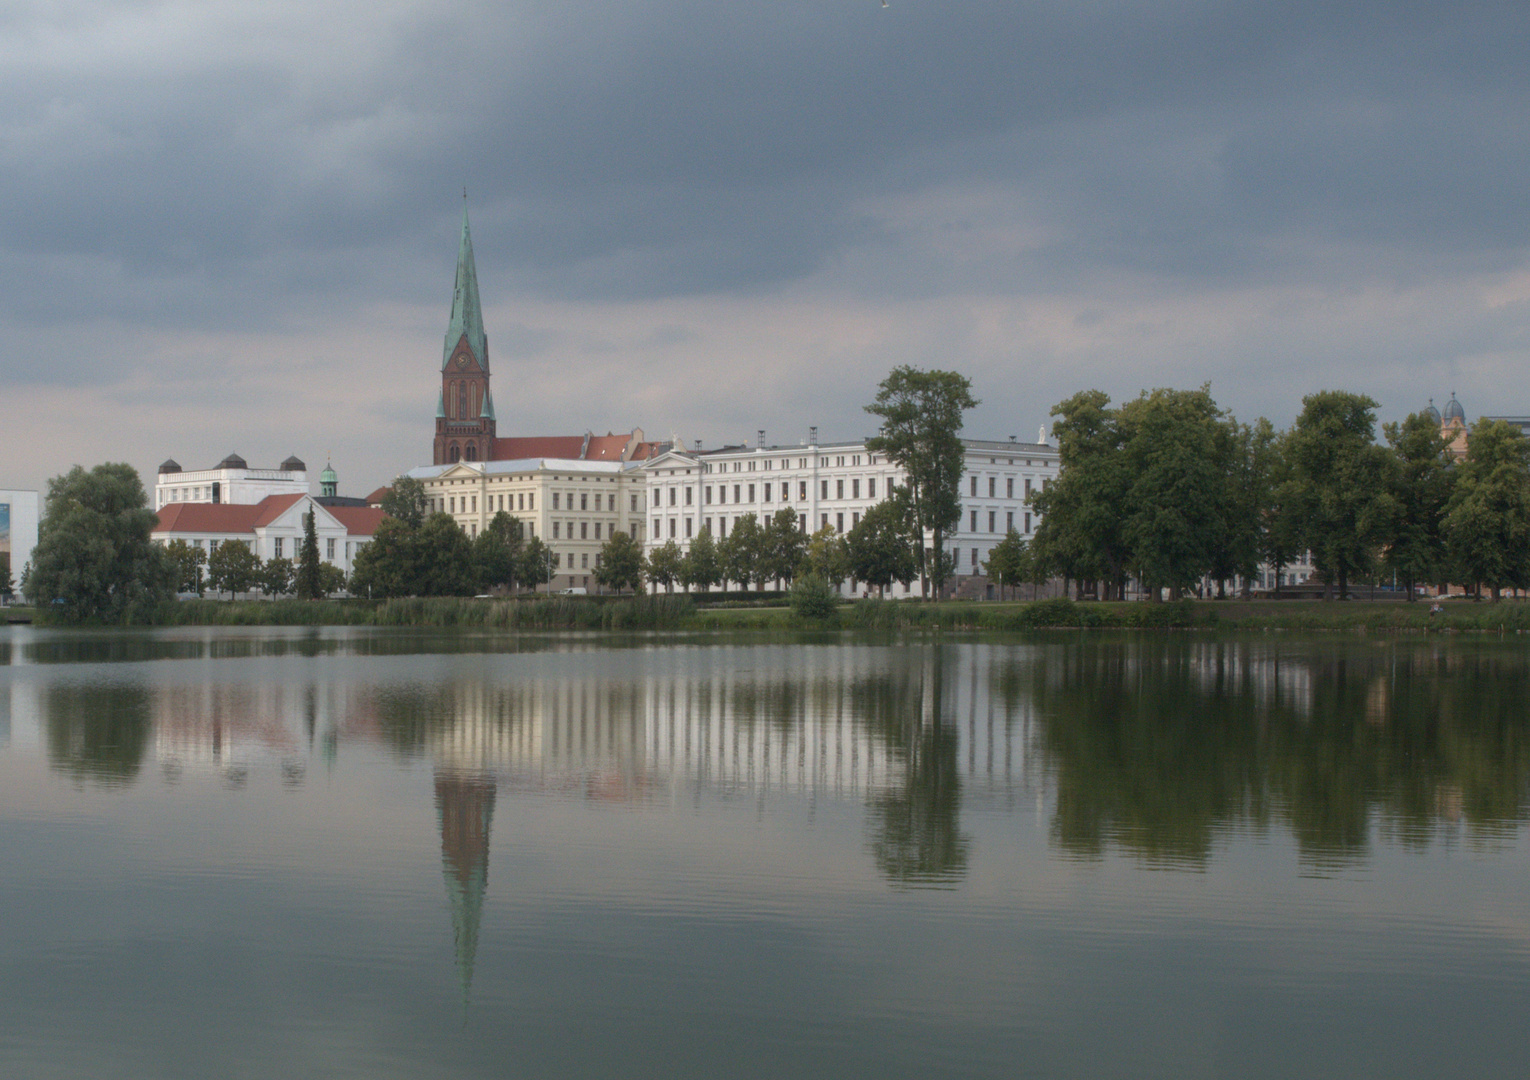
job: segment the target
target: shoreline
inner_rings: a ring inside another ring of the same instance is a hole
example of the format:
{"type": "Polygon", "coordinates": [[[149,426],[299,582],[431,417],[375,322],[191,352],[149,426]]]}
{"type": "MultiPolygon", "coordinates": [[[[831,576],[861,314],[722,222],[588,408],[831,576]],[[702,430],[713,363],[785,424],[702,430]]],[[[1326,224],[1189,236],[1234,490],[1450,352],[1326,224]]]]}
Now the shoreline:
{"type": "MultiPolygon", "coordinates": [[[[831,619],[802,619],[786,605],[703,607],[686,593],[632,597],[479,599],[473,598],[411,598],[384,600],[262,601],[189,600],[159,605],[122,624],[85,624],[133,627],[206,626],[395,626],[546,630],[678,630],[697,631],[867,629],[890,630],[1015,631],[1041,629],[1202,630],[1415,633],[1501,633],[1530,631],[1530,600],[1448,601],[1440,613],[1431,615],[1429,601],[1190,600],[1168,603],[1074,601],[1070,600],[921,602],[862,600],[840,605],[831,619]]],[[[6,609],[40,628],[70,626],[32,608],[6,609]]]]}

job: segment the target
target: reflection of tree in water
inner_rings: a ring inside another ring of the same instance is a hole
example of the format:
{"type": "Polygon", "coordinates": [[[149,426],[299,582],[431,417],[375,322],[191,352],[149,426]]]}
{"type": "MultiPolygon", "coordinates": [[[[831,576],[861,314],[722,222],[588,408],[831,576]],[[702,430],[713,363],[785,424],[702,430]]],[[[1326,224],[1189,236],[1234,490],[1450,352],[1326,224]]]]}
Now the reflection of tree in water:
{"type": "MultiPolygon", "coordinates": [[[[1028,669],[1040,721],[1041,750],[1056,781],[1053,841],[1064,850],[1093,856],[1114,845],[1154,860],[1203,864],[1220,830],[1284,822],[1309,864],[1340,865],[1364,856],[1377,823],[1406,843],[1420,843],[1463,823],[1474,837],[1492,836],[1522,818],[1530,801],[1530,750],[1522,704],[1530,687],[1530,673],[1521,657],[1490,649],[1412,643],[1384,649],[1342,643],[1285,648],[1249,642],[1107,641],[1078,642],[1048,652],[1046,664],[1028,669]]],[[[995,689],[1025,669],[1007,664],[994,671],[995,689]]]]}
{"type": "Polygon", "coordinates": [[[465,1002],[469,994],[474,969],[482,911],[487,885],[490,831],[496,794],[495,780],[491,775],[437,772],[435,779],[435,798],[442,838],[443,874],[451,910],[456,958],[465,1002]]]}
{"type": "Polygon", "coordinates": [[[870,805],[874,820],[873,855],[880,870],[892,881],[907,885],[950,885],[964,878],[967,869],[971,841],[960,830],[959,734],[944,713],[944,649],[936,645],[923,652],[924,665],[856,679],[849,689],[856,716],[873,737],[883,741],[902,766],[901,784],[872,794],[870,805]]]}
{"type": "Polygon", "coordinates": [[[152,729],[151,702],[148,689],[139,685],[55,685],[48,688],[43,702],[46,721],[50,764],[53,768],[79,780],[88,780],[105,787],[125,786],[135,781],[149,748],[152,729]]]}

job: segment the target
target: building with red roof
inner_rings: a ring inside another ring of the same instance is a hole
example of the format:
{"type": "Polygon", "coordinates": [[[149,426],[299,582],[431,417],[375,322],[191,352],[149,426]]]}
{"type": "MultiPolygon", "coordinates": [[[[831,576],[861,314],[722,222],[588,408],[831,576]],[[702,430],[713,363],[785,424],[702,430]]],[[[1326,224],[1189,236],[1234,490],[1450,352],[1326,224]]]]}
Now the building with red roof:
{"type": "Polygon", "coordinates": [[[313,513],[320,559],[339,567],[349,578],[356,553],[371,540],[385,514],[377,507],[325,506],[308,494],[271,495],[255,503],[175,502],[160,508],[151,538],[162,545],[178,539],[208,552],[222,543],[243,542],[262,560],[277,558],[298,560],[304,536],[304,517],[313,513]]]}

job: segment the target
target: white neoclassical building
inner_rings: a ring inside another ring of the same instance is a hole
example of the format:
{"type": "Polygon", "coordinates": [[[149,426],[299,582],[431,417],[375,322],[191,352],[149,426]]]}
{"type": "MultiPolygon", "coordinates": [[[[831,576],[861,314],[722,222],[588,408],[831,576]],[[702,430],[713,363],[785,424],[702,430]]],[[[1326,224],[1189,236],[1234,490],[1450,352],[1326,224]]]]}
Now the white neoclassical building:
{"type": "Polygon", "coordinates": [[[260,559],[284,558],[295,562],[299,556],[305,531],[303,518],[312,512],[321,560],[336,565],[349,577],[356,553],[371,540],[384,514],[374,507],[324,506],[307,494],[270,495],[255,503],[174,502],[158,511],[151,539],[164,545],[178,538],[193,547],[208,551],[230,540],[245,543],[260,559]]]}
{"type": "Polygon", "coordinates": [[[415,468],[405,475],[423,482],[430,512],[448,513],[471,539],[483,531],[498,513],[505,512],[522,523],[526,536],[540,538],[552,553],[554,562],[550,588],[595,588],[594,574],[602,547],[618,530],[643,541],[645,476],[637,461],[540,457],[516,460],[466,461],[415,468]]]}
{"type": "MultiPolygon", "coordinates": [[[[762,431],[756,447],[730,446],[712,450],[669,449],[638,466],[646,478],[646,551],[673,539],[684,551],[697,533],[706,528],[715,539],[724,539],[742,515],[755,515],[762,524],[784,507],[797,512],[800,529],[810,533],[827,526],[845,534],[903,478],[900,470],[882,455],[868,451],[864,441],[820,443],[813,428],[807,441],[798,445],[766,445],[762,431]]],[[[990,551],[1012,527],[1029,539],[1040,521],[1025,500],[1058,476],[1058,451],[1047,443],[965,439],[966,468],[962,483],[963,511],[960,525],[946,538],[958,578],[981,576],[990,551]]],[[[909,595],[919,586],[904,587],[909,595]]]]}

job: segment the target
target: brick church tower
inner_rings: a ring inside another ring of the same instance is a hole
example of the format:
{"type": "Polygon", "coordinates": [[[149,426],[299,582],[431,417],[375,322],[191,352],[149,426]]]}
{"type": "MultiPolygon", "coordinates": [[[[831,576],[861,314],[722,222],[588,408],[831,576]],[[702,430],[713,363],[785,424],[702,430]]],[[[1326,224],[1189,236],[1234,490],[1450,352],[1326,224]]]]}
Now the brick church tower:
{"type": "Polygon", "coordinates": [[[433,453],[433,464],[448,464],[459,460],[482,461],[491,459],[497,425],[489,386],[490,369],[465,201],[451,317],[445,338],[433,453]]]}

